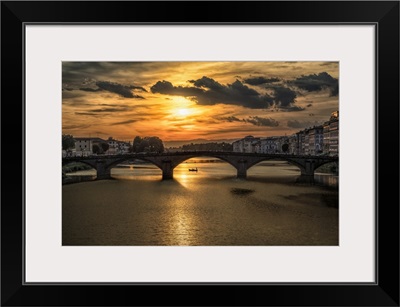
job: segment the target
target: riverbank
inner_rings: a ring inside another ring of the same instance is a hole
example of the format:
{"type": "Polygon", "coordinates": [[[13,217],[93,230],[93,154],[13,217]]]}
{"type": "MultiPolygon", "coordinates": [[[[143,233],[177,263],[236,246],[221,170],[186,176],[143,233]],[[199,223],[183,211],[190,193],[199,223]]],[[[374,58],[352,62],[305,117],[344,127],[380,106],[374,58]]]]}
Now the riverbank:
{"type": "Polygon", "coordinates": [[[97,175],[91,175],[93,174],[87,175],[82,174],[78,175],[73,175],[71,174],[76,174],[77,172],[84,171],[93,170],[93,168],[86,164],[77,162],[72,162],[62,167],[62,185],[66,184],[77,183],[87,181],[91,181],[95,179],[97,175]]]}

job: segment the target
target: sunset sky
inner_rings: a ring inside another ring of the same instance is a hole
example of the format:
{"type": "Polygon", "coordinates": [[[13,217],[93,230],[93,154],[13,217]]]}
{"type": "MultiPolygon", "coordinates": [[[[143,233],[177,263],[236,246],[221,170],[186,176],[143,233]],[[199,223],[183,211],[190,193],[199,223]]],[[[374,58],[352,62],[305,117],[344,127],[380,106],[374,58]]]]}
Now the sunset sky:
{"type": "Polygon", "coordinates": [[[157,136],[166,141],[205,139],[210,140],[228,140],[239,139],[247,135],[262,137],[282,135],[289,135],[307,127],[322,123],[329,119],[330,113],[338,109],[338,90],[339,62],[62,62],[62,126],[63,134],[71,134],[76,137],[98,137],[106,139],[111,136],[119,140],[132,141],[135,136],[157,136]]]}

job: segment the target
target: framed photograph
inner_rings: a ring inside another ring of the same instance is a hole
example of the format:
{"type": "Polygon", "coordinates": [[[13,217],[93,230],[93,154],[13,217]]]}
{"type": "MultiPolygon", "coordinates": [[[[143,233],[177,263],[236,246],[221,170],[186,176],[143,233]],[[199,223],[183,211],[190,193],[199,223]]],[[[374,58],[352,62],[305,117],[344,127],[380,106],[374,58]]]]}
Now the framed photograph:
{"type": "Polygon", "coordinates": [[[52,305],[57,306],[193,305],[338,306],[399,306],[399,1],[314,2],[240,2],[134,2],[21,2],[5,1],[1,3],[2,45],[2,263],[1,305],[8,306],[52,305]]]}

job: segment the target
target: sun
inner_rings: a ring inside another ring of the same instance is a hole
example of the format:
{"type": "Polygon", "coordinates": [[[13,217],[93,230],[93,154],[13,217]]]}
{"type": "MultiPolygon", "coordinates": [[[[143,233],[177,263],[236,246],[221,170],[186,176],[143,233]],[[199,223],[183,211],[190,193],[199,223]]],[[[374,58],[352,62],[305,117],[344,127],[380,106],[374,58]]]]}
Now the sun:
{"type": "Polygon", "coordinates": [[[179,109],[176,111],[177,115],[184,117],[188,116],[190,113],[191,112],[187,109],[181,108],[183,109],[179,109]]]}

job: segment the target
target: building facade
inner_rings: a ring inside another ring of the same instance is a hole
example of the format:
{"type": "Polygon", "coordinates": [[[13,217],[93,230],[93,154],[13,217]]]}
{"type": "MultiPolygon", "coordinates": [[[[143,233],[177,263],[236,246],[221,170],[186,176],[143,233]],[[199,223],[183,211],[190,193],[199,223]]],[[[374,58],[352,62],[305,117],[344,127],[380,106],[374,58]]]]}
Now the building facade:
{"type": "Polygon", "coordinates": [[[258,151],[260,146],[259,141],[260,143],[260,138],[256,138],[252,136],[247,136],[244,138],[236,141],[232,143],[234,152],[250,153],[254,153],[258,151]]]}
{"type": "Polygon", "coordinates": [[[232,143],[234,152],[259,153],[268,153],[266,154],[283,153],[301,155],[318,155],[322,154],[329,155],[339,155],[339,111],[334,111],[331,115],[330,119],[322,125],[312,127],[299,131],[292,135],[288,136],[276,136],[261,138],[256,138],[252,136],[248,136],[232,143]]]}
{"type": "Polygon", "coordinates": [[[127,142],[125,142],[113,139],[112,137],[109,137],[107,141],[109,147],[107,151],[107,154],[113,155],[118,154],[124,154],[129,152],[130,150],[130,144],[127,142]]]}
{"type": "Polygon", "coordinates": [[[329,120],[323,124],[323,138],[324,136],[323,152],[324,154],[333,155],[333,156],[339,154],[339,111],[335,111],[334,113],[333,111],[329,120]]]}
{"type": "Polygon", "coordinates": [[[93,154],[93,146],[95,145],[101,148],[101,144],[106,142],[106,141],[100,138],[94,138],[76,137],[74,138],[75,142],[75,155],[78,156],[88,156],[93,154]]]}

